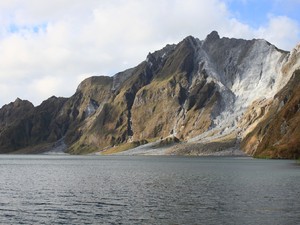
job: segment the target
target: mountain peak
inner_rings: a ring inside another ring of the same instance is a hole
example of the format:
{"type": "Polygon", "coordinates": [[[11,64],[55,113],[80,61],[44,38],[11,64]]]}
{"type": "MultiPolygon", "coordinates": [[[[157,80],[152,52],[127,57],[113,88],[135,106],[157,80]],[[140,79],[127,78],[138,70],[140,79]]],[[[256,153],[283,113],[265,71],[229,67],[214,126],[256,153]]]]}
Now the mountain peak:
{"type": "Polygon", "coordinates": [[[183,41],[194,41],[195,39],[195,37],[194,37],[190,35],[186,37],[186,39],[185,37],[183,41]]]}
{"type": "Polygon", "coordinates": [[[23,100],[18,97],[17,97],[14,102],[15,103],[17,104],[18,103],[22,102],[23,100]]]}
{"type": "Polygon", "coordinates": [[[188,36],[185,38],[184,38],[182,42],[185,43],[189,43],[194,45],[197,44],[198,40],[199,42],[199,39],[194,37],[190,35],[188,36]]]}
{"type": "Polygon", "coordinates": [[[180,44],[181,46],[185,46],[189,48],[196,49],[198,48],[201,42],[200,43],[199,39],[194,37],[190,35],[183,39],[182,43],[181,41],[180,44]]]}
{"type": "Polygon", "coordinates": [[[205,40],[206,41],[214,41],[220,39],[220,37],[217,31],[213,31],[208,35],[207,36],[205,40]]]}
{"type": "Polygon", "coordinates": [[[23,100],[18,97],[17,97],[15,101],[12,103],[15,107],[19,107],[23,105],[26,105],[31,107],[32,106],[33,108],[33,104],[27,100],[23,100]]]}

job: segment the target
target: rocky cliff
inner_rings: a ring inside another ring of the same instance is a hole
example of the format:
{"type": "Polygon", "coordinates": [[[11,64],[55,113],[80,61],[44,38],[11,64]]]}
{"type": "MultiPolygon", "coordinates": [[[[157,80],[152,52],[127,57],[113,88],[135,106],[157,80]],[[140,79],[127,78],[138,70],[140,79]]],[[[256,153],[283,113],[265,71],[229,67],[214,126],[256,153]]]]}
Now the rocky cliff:
{"type": "Polygon", "coordinates": [[[17,99],[12,103],[3,106],[0,110],[0,145],[1,153],[5,153],[14,152],[18,150],[22,150],[21,153],[33,153],[40,152],[52,146],[49,143],[55,142],[63,137],[65,132],[67,129],[65,121],[58,122],[53,119],[59,114],[62,107],[66,101],[66,99],[62,98],[51,97],[36,108],[29,102],[25,100],[17,99]]]}
{"type": "Polygon", "coordinates": [[[268,106],[268,110],[264,110],[260,112],[261,115],[265,114],[260,121],[249,134],[248,133],[242,141],[242,147],[247,153],[258,157],[277,158],[300,158],[300,115],[300,70],[296,70],[287,85],[275,96],[273,101],[268,106]]]}
{"type": "Polygon", "coordinates": [[[135,67],[119,73],[112,77],[101,76],[88,78],[81,83],[73,96],[68,99],[52,97],[37,107],[26,101],[19,100],[4,106],[0,111],[0,152],[30,152],[41,151],[52,148],[62,142],[69,153],[77,154],[100,151],[108,153],[122,151],[148,142],[174,140],[186,143],[169,150],[173,154],[200,154],[204,146],[214,146],[214,152],[230,147],[241,147],[250,155],[283,158],[292,158],[299,157],[300,145],[297,125],[299,100],[299,48],[295,48],[291,53],[280,50],[265,40],[249,40],[222,38],[214,31],[202,40],[189,36],[176,45],[169,45],[158,51],[148,54],[147,59],[135,67]],[[276,129],[277,135],[271,135],[276,129]]]}

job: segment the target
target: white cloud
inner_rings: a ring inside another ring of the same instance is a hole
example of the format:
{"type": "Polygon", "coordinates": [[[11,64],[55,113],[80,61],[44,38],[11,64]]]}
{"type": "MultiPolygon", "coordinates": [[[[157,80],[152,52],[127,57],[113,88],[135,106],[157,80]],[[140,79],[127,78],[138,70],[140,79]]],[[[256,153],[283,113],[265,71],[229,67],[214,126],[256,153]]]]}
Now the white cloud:
{"type": "Polygon", "coordinates": [[[281,17],[271,16],[266,24],[258,29],[254,29],[234,18],[226,6],[225,1],[217,0],[208,1],[204,0],[155,0],[151,1],[143,0],[87,0],[83,2],[79,0],[62,0],[42,1],[30,0],[26,1],[16,0],[2,0],[0,4],[0,77],[0,105],[13,101],[17,97],[28,99],[38,105],[42,100],[53,95],[62,96],[69,96],[75,92],[79,80],[91,75],[110,75],[136,65],[144,59],[149,51],[154,51],[169,43],[176,43],[188,35],[193,35],[202,39],[213,30],[218,30],[222,36],[251,38],[256,37],[265,38],[282,48],[291,49],[299,37],[299,25],[287,17],[281,17]]]}
{"type": "Polygon", "coordinates": [[[295,21],[285,16],[269,16],[268,20],[264,26],[261,26],[257,29],[255,29],[246,24],[241,23],[235,19],[230,20],[227,27],[224,27],[220,29],[222,35],[229,37],[236,37],[248,39],[256,38],[261,39],[265,39],[276,46],[284,50],[288,50],[289,51],[293,49],[300,40],[300,29],[299,24],[295,21]]]}
{"type": "Polygon", "coordinates": [[[284,49],[285,50],[291,50],[292,47],[295,47],[295,44],[300,41],[299,39],[300,35],[299,25],[296,22],[289,18],[285,16],[269,16],[269,21],[266,27],[260,27],[257,32],[257,36],[258,36],[267,40],[279,47],[284,49]]]}
{"type": "Polygon", "coordinates": [[[63,83],[66,81],[62,78],[53,76],[46,76],[32,81],[27,87],[28,91],[39,93],[40,97],[44,99],[48,98],[49,97],[53,95],[52,90],[58,87],[61,88],[67,87],[67,83],[63,83]]]}

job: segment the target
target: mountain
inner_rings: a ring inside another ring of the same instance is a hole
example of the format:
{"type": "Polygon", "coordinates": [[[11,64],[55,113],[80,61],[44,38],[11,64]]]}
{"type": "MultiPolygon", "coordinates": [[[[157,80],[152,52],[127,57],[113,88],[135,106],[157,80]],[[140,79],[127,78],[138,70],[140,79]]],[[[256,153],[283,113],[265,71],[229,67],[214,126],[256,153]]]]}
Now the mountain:
{"type": "Polygon", "coordinates": [[[111,77],[101,76],[87,78],[78,87],[75,94],[68,99],[52,97],[35,108],[30,102],[19,100],[4,106],[0,110],[0,148],[2,153],[11,152],[25,153],[30,152],[40,152],[63,146],[68,153],[79,154],[100,151],[107,154],[122,151],[149,143],[155,143],[159,146],[170,147],[164,154],[200,155],[208,149],[214,152],[230,148],[241,148],[248,154],[258,157],[287,158],[300,158],[300,133],[296,122],[300,120],[299,109],[299,97],[299,46],[290,52],[283,51],[264,40],[259,39],[247,40],[228,38],[220,38],[218,32],[214,31],[203,41],[191,36],[187,37],[178,44],[168,45],[158,51],[148,54],[147,59],[135,67],[119,73],[111,77]]]}
{"type": "Polygon", "coordinates": [[[66,129],[65,122],[59,124],[53,119],[57,116],[66,100],[67,99],[52,97],[45,101],[39,106],[35,107],[29,102],[25,100],[17,99],[12,103],[3,106],[0,110],[0,145],[1,153],[10,153],[22,149],[24,153],[33,153],[42,151],[47,147],[51,147],[50,143],[54,142],[63,137],[66,129]]]}

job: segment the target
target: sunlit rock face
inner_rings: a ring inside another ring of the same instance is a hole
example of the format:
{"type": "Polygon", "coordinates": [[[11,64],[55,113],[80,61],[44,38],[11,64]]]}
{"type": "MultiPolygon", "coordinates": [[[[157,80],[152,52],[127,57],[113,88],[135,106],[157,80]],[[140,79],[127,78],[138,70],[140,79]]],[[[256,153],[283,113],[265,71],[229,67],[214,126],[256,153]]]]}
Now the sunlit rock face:
{"type": "MultiPolygon", "coordinates": [[[[55,100],[59,106],[49,118],[49,124],[57,124],[56,128],[48,128],[51,138],[44,138],[43,142],[54,143],[63,139],[67,151],[75,154],[106,150],[116,146],[132,143],[145,143],[170,137],[176,137],[180,140],[192,143],[205,143],[225,141],[230,137],[230,142],[237,144],[242,143],[242,147],[247,153],[259,156],[266,145],[261,143],[272,143],[262,139],[268,131],[268,126],[257,131],[260,127],[264,127],[264,121],[271,121],[269,116],[275,114],[281,119],[280,111],[293,106],[283,99],[290,99],[291,91],[296,97],[295,86],[290,84],[297,81],[297,75],[296,71],[299,67],[299,46],[289,53],[281,50],[264,40],[259,39],[247,40],[228,38],[220,38],[218,32],[214,31],[203,40],[189,36],[177,44],[168,45],[162,49],[147,55],[146,60],[135,67],[116,74],[112,77],[101,76],[88,78],[81,83],[72,97],[63,100],[55,100]]],[[[3,146],[8,146],[5,137],[4,132],[13,121],[2,112],[0,120],[2,124],[0,140],[3,146]]],[[[282,135],[289,134],[289,120],[285,119],[278,132],[282,135]]],[[[6,147],[7,151],[13,151],[31,146],[25,142],[12,148],[6,147]]],[[[35,115],[38,107],[27,106],[29,115],[35,115]]],[[[284,143],[289,142],[281,136],[277,137],[284,143]]],[[[299,117],[296,112],[292,117],[299,117]]],[[[4,106],[1,110],[7,112],[4,106]]],[[[19,112],[16,107],[15,114],[19,112]]],[[[24,121],[30,120],[26,117],[24,121]]]]}
{"type": "Polygon", "coordinates": [[[259,121],[243,139],[242,142],[242,146],[245,151],[250,154],[258,157],[277,158],[300,158],[300,81],[300,70],[296,70],[290,80],[284,88],[276,94],[273,101],[269,105],[264,117],[259,121]]]}
{"type": "MultiPolygon", "coordinates": [[[[299,123],[300,115],[299,113],[300,101],[300,48],[298,44],[285,58],[284,63],[280,70],[281,74],[282,85],[278,88],[274,97],[269,99],[254,103],[249,107],[247,112],[253,115],[259,115],[259,118],[254,120],[248,124],[250,126],[240,126],[243,130],[242,145],[243,150],[249,154],[259,157],[276,158],[300,158],[300,136],[299,123]],[[257,111],[260,113],[252,113],[257,111]],[[281,88],[283,84],[285,87],[281,88]]],[[[241,120],[244,122],[248,119],[246,113],[241,120]]]]}

